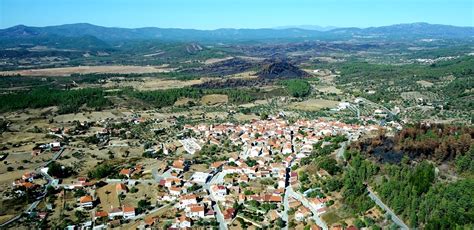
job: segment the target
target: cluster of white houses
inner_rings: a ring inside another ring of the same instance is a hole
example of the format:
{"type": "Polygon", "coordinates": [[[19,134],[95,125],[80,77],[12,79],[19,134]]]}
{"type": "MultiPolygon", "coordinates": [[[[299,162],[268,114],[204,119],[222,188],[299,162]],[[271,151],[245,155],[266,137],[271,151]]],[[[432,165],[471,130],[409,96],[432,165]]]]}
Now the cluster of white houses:
{"type": "MultiPolygon", "coordinates": [[[[184,172],[189,170],[191,162],[182,158],[174,160],[169,167],[167,176],[163,176],[159,183],[164,192],[156,195],[157,203],[171,203],[173,208],[180,214],[172,223],[170,229],[187,229],[193,226],[193,222],[205,220],[220,221],[216,216],[222,216],[226,224],[231,223],[238,214],[235,208],[235,204],[244,204],[248,201],[276,204],[277,208],[283,205],[285,191],[289,186],[298,187],[298,174],[291,171],[291,167],[299,164],[302,159],[310,155],[313,149],[313,145],[323,140],[327,136],[341,135],[349,136],[353,139],[364,133],[379,129],[379,126],[363,126],[347,124],[335,121],[317,120],[300,120],[291,125],[285,120],[271,117],[265,120],[254,120],[247,124],[234,124],[230,123],[214,125],[200,124],[195,126],[185,125],[184,129],[192,133],[193,138],[185,139],[181,141],[187,152],[193,154],[201,149],[201,145],[208,144],[220,145],[228,139],[234,145],[241,146],[241,152],[230,156],[227,160],[214,162],[209,166],[209,170],[202,172],[195,172],[189,179],[185,179],[184,172]],[[268,180],[273,181],[264,190],[254,189],[249,185],[254,180],[268,180]]],[[[96,200],[93,194],[88,194],[78,198],[78,207],[92,212],[92,222],[102,219],[101,223],[122,220],[132,220],[137,218],[135,207],[124,205],[113,207],[107,212],[94,210],[96,200]]],[[[327,199],[317,198],[308,198],[309,208],[293,198],[289,198],[290,207],[296,208],[295,217],[296,221],[302,221],[313,215],[319,215],[325,212],[327,199]]],[[[128,192],[127,182],[136,175],[140,176],[143,171],[142,166],[138,165],[134,167],[122,169],[118,172],[124,179],[115,185],[116,195],[122,195],[128,192]]],[[[68,189],[77,189],[93,185],[84,178],[80,178],[75,184],[70,185],[68,189]]],[[[23,179],[15,182],[15,186],[31,186],[31,182],[34,175],[24,175],[23,179]]],[[[273,209],[265,217],[263,222],[275,220],[283,215],[273,209]]],[[[145,216],[143,227],[149,227],[160,221],[155,218],[150,219],[145,216]]]]}

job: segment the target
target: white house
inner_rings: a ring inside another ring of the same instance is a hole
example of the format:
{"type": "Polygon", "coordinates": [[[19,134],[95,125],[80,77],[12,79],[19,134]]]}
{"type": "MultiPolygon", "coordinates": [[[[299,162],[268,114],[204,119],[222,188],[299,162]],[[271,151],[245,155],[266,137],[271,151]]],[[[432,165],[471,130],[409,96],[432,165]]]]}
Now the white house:
{"type": "Polygon", "coordinates": [[[285,187],[286,184],[284,179],[280,179],[282,180],[278,180],[278,188],[285,188],[286,186],[285,187]]]}
{"type": "Polygon", "coordinates": [[[170,195],[175,196],[179,196],[181,193],[182,189],[178,187],[173,186],[169,188],[169,191],[170,195]]]}
{"type": "Polygon", "coordinates": [[[192,194],[188,194],[190,195],[184,195],[179,198],[179,202],[176,206],[181,209],[185,208],[185,207],[190,205],[197,204],[197,199],[196,195],[192,194]]]}
{"type": "Polygon", "coordinates": [[[298,221],[304,221],[311,213],[311,212],[307,207],[301,206],[295,213],[295,219],[298,221]]]}
{"type": "Polygon", "coordinates": [[[191,218],[204,218],[205,216],[204,210],[205,210],[203,205],[192,205],[189,210],[189,212],[187,212],[187,216],[191,218]]]}
{"type": "Polygon", "coordinates": [[[227,195],[227,190],[224,186],[220,185],[212,185],[210,188],[211,193],[214,198],[218,200],[225,200],[225,196],[227,195]]]}
{"type": "Polygon", "coordinates": [[[309,202],[312,207],[317,210],[322,208],[325,207],[325,201],[326,201],[325,199],[317,198],[311,198],[309,202]]]}
{"type": "Polygon", "coordinates": [[[85,208],[92,208],[93,206],[93,200],[92,196],[87,195],[85,196],[84,196],[79,199],[80,207],[85,208]]]}
{"type": "Polygon", "coordinates": [[[123,216],[123,212],[121,208],[113,208],[109,213],[109,219],[115,219],[117,217],[121,217],[123,216]]]}
{"type": "Polygon", "coordinates": [[[127,206],[123,206],[122,210],[123,212],[123,216],[125,219],[129,219],[134,218],[136,214],[135,213],[135,208],[133,207],[127,206]]]}
{"type": "Polygon", "coordinates": [[[174,225],[174,227],[179,228],[190,228],[191,226],[191,220],[190,218],[183,215],[184,216],[182,216],[178,219],[176,221],[174,225]]]}
{"type": "Polygon", "coordinates": [[[210,174],[208,173],[200,172],[196,172],[192,175],[191,179],[192,178],[191,180],[196,183],[201,184],[207,183],[206,182],[210,176],[210,174]]]}

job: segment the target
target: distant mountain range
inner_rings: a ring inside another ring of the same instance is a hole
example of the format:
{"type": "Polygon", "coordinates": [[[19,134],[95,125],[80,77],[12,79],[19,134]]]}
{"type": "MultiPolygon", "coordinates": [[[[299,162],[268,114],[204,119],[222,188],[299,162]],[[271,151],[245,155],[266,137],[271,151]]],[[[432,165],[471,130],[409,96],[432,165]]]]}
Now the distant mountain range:
{"type": "Polygon", "coordinates": [[[309,25],[292,25],[290,26],[281,26],[273,28],[275,29],[299,29],[310,30],[325,31],[329,31],[337,28],[339,27],[331,26],[327,26],[309,25]]]}
{"type": "Polygon", "coordinates": [[[39,27],[33,27],[20,25],[0,30],[0,46],[42,42],[47,41],[51,43],[63,42],[61,43],[73,42],[74,39],[78,39],[87,46],[104,46],[104,42],[127,40],[154,39],[191,42],[191,41],[202,42],[253,41],[252,40],[319,39],[323,40],[332,39],[351,39],[355,38],[366,39],[376,38],[377,39],[411,39],[428,38],[451,39],[472,39],[474,36],[474,27],[461,27],[446,25],[439,25],[423,23],[400,24],[388,26],[364,28],[326,28],[306,26],[296,26],[297,28],[251,29],[227,29],[205,30],[185,29],[163,28],[149,27],[132,29],[111,27],[105,27],[84,23],[39,27]]]}

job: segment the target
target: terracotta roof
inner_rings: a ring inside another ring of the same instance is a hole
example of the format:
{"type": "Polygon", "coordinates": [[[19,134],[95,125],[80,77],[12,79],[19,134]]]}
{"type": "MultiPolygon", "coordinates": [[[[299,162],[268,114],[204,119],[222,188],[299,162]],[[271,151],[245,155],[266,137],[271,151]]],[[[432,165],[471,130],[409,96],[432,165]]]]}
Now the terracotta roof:
{"type": "Polygon", "coordinates": [[[93,200],[92,196],[85,195],[87,196],[82,196],[80,199],[80,203],[85,203],[92,202],[93,200]]]}
{"type": "Polygon", "coordinates": [[[303,213],[301,214],[306,215],[310,213],[311,213],[310,209],[306,207],[302,206],[303,207],[298,208],[298,212],[303,213]]]}
{"type": "Polygon", "coordinates": [[[181,196],[180,200],[186,200],[195,199],[198,197],[194,194],[187,194],[189,195],[185,195],[181,196]]]}
{"type": "Polygon", "coordinates": [[[131,169],[122,169],[119,174],[122,175],[130,175],[132,171],[131,169]]]}
{"type": "Polygon", "coordinates": [[[95,217],[107,217],[108,215],[109,214],[105,211],[98,211],[96,212],[95,213],[95,217]]]}
{"type": "Polygon", "coordinates": [[[213,185],[211,189],[214,191],[222,190],[226,190],[226,188],[222,185],[213,185]]]}
{"type": "Polygon", "coordinates": [[[181,192],[182,189],[178,187],[172,186],[168,189],[171,191],[176,191],[181,192]]]}
{"type": "Polygon", "coordinates": [[[182,215],[179,219],[180,222],[185,222],[185,221],[189,222],[192,220],[190,218],[183,215],[183,217],[182,215]]]}
{"type": "Polygon", "coordinates": [[[184,160],[176,160],[173,162],[173,166],[174,168],[178,168],[180,169],[184,168],[184,162],[185,164],[184,160]]]}
{"type": "Polygon", "coordinates": [[[131,212],[135,212],[135,208],[130,206],[123,206],[123,212],[126,213],[131,212]]]}
{"type": "Polygon", "coordinates": [[[36,186],[37,185],[30,182],[22,182],[21,185],[22,186],[28,189],[32,188],[36,186]]]}
{"type": "Polygon", "coordinates": [[[204,206],[193,206],[195,207],[191,207],[191,212],[204,212],[204,206]]]}
{"type": "Polygon", "coordinates": [[[116,190],[122,190],[126,191],[127,189],[126,185],[122,183],[118,183],[120,184],[116,184],[116,190]]]}
{"type": "Polygon", "coordinates": [[[215,162],[211,164],[211,168],[217,168],[221,166],[226,162],[223,161],[219,161],[215,162]]]}
{"type": "Polygon", "coordinates": [[[151,226],[149,225],[153,225],[155,221],[155,218],[151,217],[147,218],[145,218],[145,224],[151,226]]]}
{"type": "Polygon", "coordinates": [[[22,177],[25,178],[30,178],[35,176],[35,173],[29,172],[25,172],[22,177]]]}
{"type": "Polygon", "coordinates": [[[224,211],[224,219],[229,219],[233,218],[235,211],[235,209],[231,208],[230,208],[224,211]]]}

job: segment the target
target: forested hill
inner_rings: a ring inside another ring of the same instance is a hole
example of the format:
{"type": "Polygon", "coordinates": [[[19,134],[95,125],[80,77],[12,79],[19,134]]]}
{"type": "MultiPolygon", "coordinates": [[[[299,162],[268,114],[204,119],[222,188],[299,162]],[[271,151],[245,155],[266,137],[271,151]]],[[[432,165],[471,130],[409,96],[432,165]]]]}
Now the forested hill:
{"type": "Polygon", "coordinates": [[[474,35],[474,27],[460,27],[445,25],[438,25],[423,23],[402,24],[380,27],[372,27],[363,29],[359,28],[340,28],[327,31],[312,30],[296,28],[274,29],[227,29],[205,30],[162,28],[151,27],[131,29],[126,28],[106,27],[83,23],[65,25],[41,27],[33,27],[20,25],[0,30],[0,40],[10,39],[14,38],[19,39],[53,36],[73,37],[92,36],[105,41],[134,39],[155,39],[181,41],[228,41],[251,40],[306,39],[345,39],[365,37],[388,38],[400,39],[409,38],[429,38],[452,39],[450,38],[471,39],[474,35]]]}
{"type": "MultiPolygon", "coordinates": [[[[388,206],[411,227],[422,229],[472,229],[474,221],[473,213],[474,209],[473,193],[474,179],[474,147],[473,143],[474,131],[473,126],[463,126],[439,124],[414,124],[406,127],[394,136],[388,136],[382,133],[378,136],[354,143],[346,154],[354,168],[363,175],[369,175],[366,180],[388,206]],[[376,174],[369,170],[360,167],[360,156],[351,156],[349,152],[360,152],[366,160],[362,162],[370,162],[380,168],[376,174]],[[374,163],[368,159],[375,159],[379,162],[374,163]]],[[[355,202],[356,207],[364,207],[362,202],[355,202]]]]}

